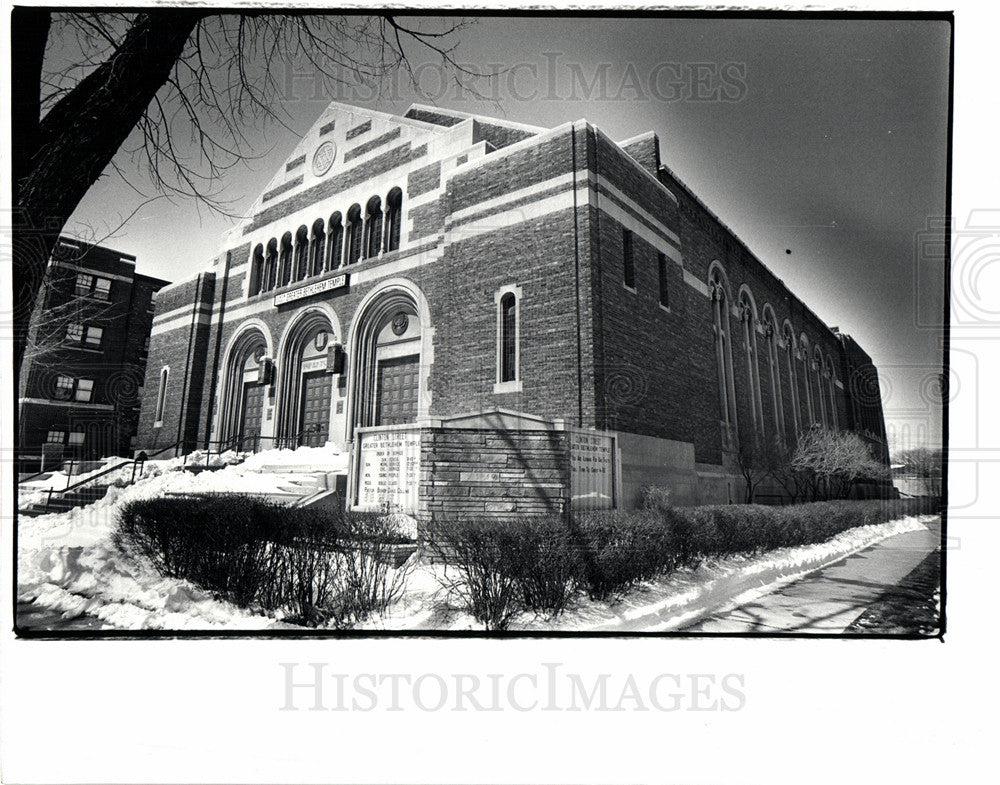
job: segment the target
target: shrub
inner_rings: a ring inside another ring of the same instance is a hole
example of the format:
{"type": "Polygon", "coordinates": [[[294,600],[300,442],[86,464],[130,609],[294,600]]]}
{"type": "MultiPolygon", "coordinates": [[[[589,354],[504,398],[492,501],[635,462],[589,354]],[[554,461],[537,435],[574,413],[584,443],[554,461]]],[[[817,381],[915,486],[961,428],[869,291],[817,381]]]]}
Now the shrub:
{"type": "Polygon", "coordinates": [[[647,510],[628,513],[612,512],[586,513],[574,516],[573,526],[582,568],[582,577],[586,584],[588,593],[593,599],[602,599],[626,589],[638,581],[651,578],[676,566],[677,560],[676,548],[672,546],[669,526],[665,524],[662,516],[647,510]]]}
{"type": "Polygon", "coordinates": [[[580,572],[578,553],[571,531],[565,519],[560,517],[521,518],[515,525],[516,548],[514,565],[516,578],[524,607],[538,614],[557,616],[563,612],[576,589],[580,572]]]}
{"type": "Polygon", "coordinates": [[[192,582],[243,607],[284,611],[291,620],[310,625],[327,624],[346,626],[385,610],[401,593],[412,565],[393,565],[393,546],[403,540],[395,523],[377,515],[287,507],[249,496],[222,495],[193,498],[182,497],[134,501],[122,506],[113,540],[120,550],[145,558],[162,574],[192,582]]]}
{"type": "Polygon", "coordinates": [[[448,576],[446,566],[442,584],[488,630],[504,630],[521,609],[519,577],[520,567],[517,563],[518,544],[517,535],[520,528],[515,522],[507,520],[485,519],[481,520],[459,520],[440,527],[433,532],[429,544],[436,555],[456,569],[457,577],[448,576]]]}
{"type": "Polygon", "coordinates": [[[645,486],[640,489],[639,496],[641,508],[648,510],[663,511],[669,510],[672,506],[670,499],[671,492],[669,488],[657,486],[645,486]]]}

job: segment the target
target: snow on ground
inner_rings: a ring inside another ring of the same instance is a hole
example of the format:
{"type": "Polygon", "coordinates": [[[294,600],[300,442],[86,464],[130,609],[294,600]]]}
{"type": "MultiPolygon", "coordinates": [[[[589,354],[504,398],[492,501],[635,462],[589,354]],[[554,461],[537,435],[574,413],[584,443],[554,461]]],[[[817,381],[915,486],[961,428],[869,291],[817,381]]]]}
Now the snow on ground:
{"type": "MultiPolygon", "coordinates": [[[[523,613],[510,624],[510,630],[551,631],[556,630],[629,632],[678,630],[711,613],[744,604],[803,577],[810,572],[837,561],[894,535],[925,528],[936,516],[918,516],[848,530],[823,543],[775,550],[755,557],[735,556],[709,561],[695,568],[679,570],[663,578],[642,583],[619,599],[610,601],[593,601],[581,591],[571,600],[569,608],[554,620],[523,613]]],[[[389,630],[417,629],[462,630],[481,630],[482,626],[470,614],[459,608],[444,586],[458,575],[455,570],[444,565],[420,562],[408,579],[406,595],[393,607],[385,618],[370,620],[364,627],[389,630]]]]}
{"type": "MultiPolygon", "coordinates": [[[[18,599],[62,614],[67,619],[87,614],[119,628],[176,630],[191,629],[272,629],[284,623],[216,600],[185,581],[160,577],[151,567],[124,556],[110,542],[120,506],[133,499],[158,497],[167,493],[237,491],[279,494],[289,489],[289,479],[280,469],[311,466],[330,471],[347,464],[347,456],[322,447],[260,452],[239,464],[236,454],[211,457],[225,468],[197,473],[181,471],[182,458],[148,462],[141,480],[127,487],[111,487],[104,498],[87,507],[34,518],[18,518],[18,599]],[[260,467],[275,467],[279,473],[256,472],[260,467]]],[[[735,556],[709,562],[640,585],[616,601],[593,601],[580,591],[564,614],[550,620],[523,613],[510,627],[514,630],[640,631],[678,629],[726,606],[742,604],[893,535],[922,528],[934,516],[921,516],[852,529],[820,544],[781,549],[754,557],[735,556]]],[[[454,568],[413,555],[405,592],[384,618],[371,619],[360,627],[371,629],[400,630],[411,629],[480,630],[483,626],[459,607],[444,586],[459,576],[454,568]]],[[[412,528],[412,519],[401,522],[412,528]]]]}
{"type": "MultiPolygon", "coordinates": [[[[260,494],[304,492],[282,475],[253,471],[256,466],[307,465],[314,461],[324,469],[339,462],[346,466],[346,457],[329,448],[302,448],[298,450],[271,450],[252,456],[258,460],[235,463],[240,458],[234,453],[212,454],[208,465],[221,465],[225,468],[197,473],[182,471],[183,458],[147,462],[141,480],[124,487],[111,486],[104,498],[88,506],[32,518],[21,515],[18,520],[18,598],[62,613],[66,619],[88,613],[116,627],[138,629],[273,628],[278,622],[212,599],[210,595],[184,581],[162,578],[151,568],[119,553],[110,542],[120,508],[125,502],[175,493],[247,492],[260,494]]],[[[206,464],[206,454],[192,453],[185,462],[206,464]]]]}
{"type": "Polygon", "coordinates": [[[249,469],[259,469],[265,467],[288,467],[307,466],[318,471],[346,471],[350,453],[338,451],[329,447],[308,447],[304,446],[293,449],[275,449],[259,452],[248,456],[243,465],[249,469]]]}

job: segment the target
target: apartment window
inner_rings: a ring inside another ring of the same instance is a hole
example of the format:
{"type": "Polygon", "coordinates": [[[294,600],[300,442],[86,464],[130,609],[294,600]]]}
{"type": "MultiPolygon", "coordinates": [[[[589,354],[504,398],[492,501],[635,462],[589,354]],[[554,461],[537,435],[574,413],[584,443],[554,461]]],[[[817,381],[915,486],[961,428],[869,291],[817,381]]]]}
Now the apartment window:
{"type": "Polygon", "coordinates": [[[669,292],[667,259],[665,254],[661,253],[658,256],[659,297],[659,304],[665,308],[669,308],[669,292]]]}
{"type": "Polygon", "coordinates": [[[53,444],[64,444],[66,435],[66,432],[61,430],[49,430],[47,432],[46,443],[53,444]]]}
{"type": "Polygon", "coordinates": [[[520,287],[513,286],[501,288],[494,297],[497,304],[497,373],[494,393],[521,392],[521,381],[519,369],[519,340],[520,336],[519,309],[521,294],[520,287]]]}
{"type": "Polygon", "coordinates": [[[89,326],[86,328],[85,343],[93,345],[100,345],[103,338],[103,328],[94,326],[89,326]]]}
{"type": "Polygon", "coordinates": [[[164,366],[161,370],[160,380],[154,419],[154,427],[158,427],[162,425],[165,403],[165,397],[169,373],[169,367],[164,366]]]}
{"type": "Polygon", "coordinates": [[[58,400],[69,400],[73,395],[75,385],[72,377],[57,375],[54,396],[58,400]]]}
{"type": "Polygon", "coordinates": [[[633,237],[632,232],[628,230],[623,230],[623,277],[624,285],[630,289],[635,290],[635,268],[633,246],[633,237]]]}
{"type": "Polygon", "coordinates": [[[95,276],[83,273],[79,273],[76,277],[75,288],[75,294],[82,296],[86,296],[90,294],[94,283],[95,276]]]}
{"type": "Polygon", "coordinates": [[[84,379],[79,379],[76,381],[75,396],[75,400],[79,402],[89,402],[92,400],[94,384],[94,380],[84,379]]]}
{"type": "Polygon", "coordinates": [[[67,325],[66,334],[66,340],[79,343],[83,341],[84,331],[84,325],[77,323],[71,323],[67,325]]]}
{"type": "Polygon", "coordinates": [[[85,441],[85,432],[81,430],[70,431],[68,442],[70,446],[82,446],[85,441]]]}
{"type": "Polygon", "coordinates": [[[106,278],[97,277],[93,275],[85,273],[80,273],[76,275],[75,288],[75,294],[78,296],[91,296],[103,300],[108,300],[110,296],[110,292],[112,281],[106,278]]]}

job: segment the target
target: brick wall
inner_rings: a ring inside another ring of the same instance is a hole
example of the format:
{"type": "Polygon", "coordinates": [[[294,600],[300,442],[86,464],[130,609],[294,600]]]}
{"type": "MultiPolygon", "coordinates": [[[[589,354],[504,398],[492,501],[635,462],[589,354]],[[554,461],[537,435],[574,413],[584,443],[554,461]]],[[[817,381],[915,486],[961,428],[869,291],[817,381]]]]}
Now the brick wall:
{"type": "Polygon", "coordinates": [[[167,289],[157,299],[154,317],[174,311],[181,307],[195,305],[182,318],[177,326],[165,332],[157,332],[152,336],[143,389],[138,431],[135,442],[136,449],[151,451],[182,441],[188,451],[199,444],[199,425],[208,414],[202,409],[209,356],[211,325],[205,320],[199,320],[199,314],[210,312],[216,293],[216,275],[205,271],[191,280],[167,289]],[[155,415],[160,386],[161,369],[168,365],[169,371],[162,423],[156,426],[155,415]]]}

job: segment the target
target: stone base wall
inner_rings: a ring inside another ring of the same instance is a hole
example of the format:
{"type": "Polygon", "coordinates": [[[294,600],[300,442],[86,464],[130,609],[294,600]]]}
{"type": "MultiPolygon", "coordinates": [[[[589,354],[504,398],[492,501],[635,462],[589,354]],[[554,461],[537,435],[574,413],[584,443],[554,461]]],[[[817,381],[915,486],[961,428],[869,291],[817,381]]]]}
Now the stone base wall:
{"type": "Polygon", "coordinates": [[[568,435],[564,431],[448,428],[428,428],[423,431],[421,443],[421,474],[418,519],[424,527],[440,522],[487,517],[531,515],[561,515],[569,506],[570,464],[568,435]]]}

